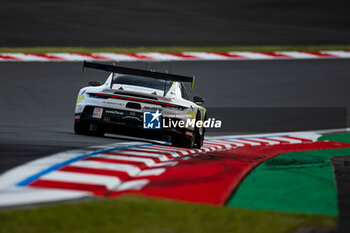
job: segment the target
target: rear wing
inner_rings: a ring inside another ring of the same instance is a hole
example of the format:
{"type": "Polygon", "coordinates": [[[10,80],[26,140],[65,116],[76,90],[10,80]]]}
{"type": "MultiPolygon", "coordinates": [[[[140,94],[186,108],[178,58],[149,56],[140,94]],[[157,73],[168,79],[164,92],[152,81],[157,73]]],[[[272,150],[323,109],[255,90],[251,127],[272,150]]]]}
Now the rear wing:
{"type": "Polygon", "coordinates": [[[160,79],[168,81],[183,82],[192,83],[192,90],[194,86],[195,77],[182,76],[178,75],[150,71],[138,69],[123,67],[111,65],[97,63],[84,61],[83,65],[83,69],[88,68],[105,71],[108,72],[122,74],[127,74],[158,79],[160,79]]]}

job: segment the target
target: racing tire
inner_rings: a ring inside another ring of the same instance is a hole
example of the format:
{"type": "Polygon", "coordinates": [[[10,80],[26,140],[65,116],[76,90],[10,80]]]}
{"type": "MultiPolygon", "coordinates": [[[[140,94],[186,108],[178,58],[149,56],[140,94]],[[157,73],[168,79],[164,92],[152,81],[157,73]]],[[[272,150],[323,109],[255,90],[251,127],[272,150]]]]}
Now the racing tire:
{"type": "Polygon", "coordinates": [[[188,138],[184,136],[182,137],[177,136],[173,136],[171,142],[172,146],[176,147],[189,148],[193,148],[195,139],[194,137],[188,138]]]}
{"type": "Polygon", "coordinates": [[[96,124],[90,124],[89,127],[89,135],[93,136],[102,137],[104,136],[105,132],[104,127],[102,125],[96,124]]]}
{"type": "Polygon", "coordinates": [[[93,126],[88,122],[80,121],[76,121],[74,125],[74,131],[76,134],[83,135],[87,135],[100,137],[104,136],[105,132],[102,126],[94,124],[93,126]]]}
{"type": "Polygon", "coordinates": [[[83,135],[88,135],[89,133],[89,124],[87,122],[77,121],[76,121],[74,125],[74,131],[76,134],[83,135]]]}
{"type": "MultiPolygon", "coordinates": [[[[194,144],[194,148],[199,149],[203,146],[205,132],[205,128],[203,126],[202,130],[202,133],[200,133],[200,129],[196,127],[194,133],[194,139],[195,137],[194,144]]],[[[200,120],[200,114],[198,113],[196,117],[196,121],[200,120]]],[[[207,115],[205,115],[204,122],[207,118],[207,115]]]]}

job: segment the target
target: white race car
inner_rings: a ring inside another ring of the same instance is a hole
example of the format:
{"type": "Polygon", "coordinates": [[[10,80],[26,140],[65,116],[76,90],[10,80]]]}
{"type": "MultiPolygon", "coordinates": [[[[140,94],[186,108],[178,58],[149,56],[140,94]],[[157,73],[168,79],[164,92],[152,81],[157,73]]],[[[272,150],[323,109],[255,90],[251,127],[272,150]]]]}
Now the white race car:
{"type": "Polygon", "coordinates": [[[102,136],[106,133],[120,134],[165,141],[170,141],[173,146],[190,148],[194,147],[199,149],[203,144],[205,129],[202,124],[206,119],[206,109],[201,106],[205,101],[201,97],[195,96],[193,102],[189,100],[183,82],[191,82],[193,87],[194,77],[188,77],[171,74],[149,71],[89,62],[84,62],[83,67],[106,71],[111,73],[104,84],[97,81],[90,81],[88,86],[81,89],[78,95],[75,111],[75,120],[74,131],[78,134],[102,136]]]}

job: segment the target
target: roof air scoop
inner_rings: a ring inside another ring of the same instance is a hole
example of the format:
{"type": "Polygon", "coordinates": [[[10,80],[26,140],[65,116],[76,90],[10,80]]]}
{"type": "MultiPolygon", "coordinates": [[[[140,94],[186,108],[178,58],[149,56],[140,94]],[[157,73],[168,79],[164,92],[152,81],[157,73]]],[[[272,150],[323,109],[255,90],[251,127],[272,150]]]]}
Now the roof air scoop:
{"type": "Polygon", "coordinates": [[[121,86],[118,90],[124,90],[121,86]]]}

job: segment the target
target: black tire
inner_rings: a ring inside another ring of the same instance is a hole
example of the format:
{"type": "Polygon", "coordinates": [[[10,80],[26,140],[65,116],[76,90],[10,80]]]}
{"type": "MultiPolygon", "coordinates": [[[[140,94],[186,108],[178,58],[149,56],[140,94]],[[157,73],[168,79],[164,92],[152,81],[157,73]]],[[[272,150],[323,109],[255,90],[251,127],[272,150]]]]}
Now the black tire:
{"type": "Polygon", "coordinates": [[[92,128],[92,125],[88,122],[80,121],[76,121],[74,125],[74,130],[76,134],[83,135],[97,136],[100,137],[104,136],[105,132],[103,127],[99,125],[94,125],[92,128]],[[95,128],[92,130],[90,129],[95,128]]]}
{"type": "Polygon", "coordinates": [[[184,138],[182,142],[183,143],[183,147],[186,148],[193,148],[194,146],[194,144],[195,138],[193,137],[189,138],[184,138]]]}
{"type": "Polygon", "coordinates": [[[194,148],[199,149],[203,146],[204,140],[204,135],[197,134],[195,137],[195,139],[194,148]]]}
{"type": "Polygon", "coordinates": [[[76,121],[74,125],[74,131],[76,134],[83,135],[88,135],[89,133],[89,124],[86,122],[76,121]]]}
{"type": "MultiPolygon", "coordinates": [[[[202,129],[200,129],[196,127],[194,133],[195,140],[194,145],[195,148],[200,149],[203,145],[205,132],[205,128],[203,127],[201,133],[200,130],[202,129]]],[[[196,118],[196,120],[200,120],[200,114],[198,111],[196,118]]],[[[207,115],[205,115],[204,120],[205,121],[207,119],[207,115]]]]}
{"type": "MultiPolygon", "coordinates": [[[[205,128],[200,129],[196,127],[193,133],[194,133],[193,137],[189,138],[184,135],[183,136],[183,137],[176,136],[172,137],[172,146],[188,148],[195,148],[200,149],[203,145],[205,132],[205,128]]],[[[198,112],[196,116],[196,121],[200,120],[200,112],[198,112]]],[[[206,120],[207,116],[208,115],[205,115],[204,120],[206,120]]]]}
{"type": "Polygon", "coordinates": [[[90,132],[90,135],[98,137],[103,137],[105,133],[103,130],[97,130],[99,131],[90,132]]]}
{"type": "Polygon", "coordinates": [[[105,131],[103,125],[95,124],[89,124],[89,135],[100,137],[103,137],[105,133],[105,131]]]}
{"type": "Polygon", "coordinates": [[[172,136],[171,141],[171,145],[175,147],[183,147],[180,145],[180,141],[181,141],[178,136],[172,136]]]}
{"type": "Polygon", "coordinates": [[[178,136],[174,136],[173,135],[172,140],[171,142],[172,146],[186,148],[193,148],[194,144],[194,137],[190,138],[188,138],[183,135],[182,137],[178,136]]]}

